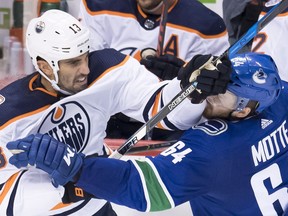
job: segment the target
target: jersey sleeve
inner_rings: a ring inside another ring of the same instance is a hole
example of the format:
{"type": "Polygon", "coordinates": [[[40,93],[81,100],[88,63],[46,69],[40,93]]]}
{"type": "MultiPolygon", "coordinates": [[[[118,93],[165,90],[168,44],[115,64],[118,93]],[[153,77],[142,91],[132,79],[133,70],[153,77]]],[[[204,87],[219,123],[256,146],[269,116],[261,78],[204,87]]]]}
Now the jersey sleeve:
{"type": "MultiPolygon", "coordinates": [[[[176,78],[170,81],[164,81],[160,82],[156,76],[147,70],[144,66],[140,65],[138,61],[131,57],[128,57],[127,62],[113,72],[113,79],[117,79],[117,83],[114,90],[113,96],[113,104],[119,106],[112,109],[118,110],[128,116],[142,122],[146,122],[160,111],[162,107],[169,103],[181,90],[180,81],[176,78]]],[[[160,128],[171,130],[178,129],[182,130],[187,129],[198,122],[206,105],[205,101],[200,104],[193,104],[187,99],[186,99],[171,112],[157,125],[160,128]]]]}
{"type": "MultiPolygon", "coordinates": [[[[74,100],[78,101],[86,110],[90,107],[94,110],[91,118],[95,118],[95,122],[99,122],[96,113],[98,110],[100,115],[105,117],[106,122],[113,115],[120,112],[141,122],[146,122],[157,113],[167,104],[181,91],[180,82],[177,78],[167,81],[160,81],[159,78],[150,72],[134,58],[123,54],[113,49],[107,49],[98,51],[92,53],[90,59],[90,73],[94,73],[98,74],[95,79],[87,89],[75,95],[65,98],[61,100],[61,104],[74,100]]],[[[192,104],[189,99],[184,99],[181,103],[160,122],[157,127],[170,130],[174,130],[178,129],[182,130],[190,128],[194,124],[198,122],[206,105],[206,101],[200,104],[192,104]]],[[[58,106],[59,102],[51,106],[53,107],[58,106]]],[[[97,128],[99,128],[99,124],[95,123],[97,128]]]]}
{"type": "Polygon", "coordinates": [[[191,199],[207,192],[213,184],[213,177],[216,171],[211,163],[209,148],[203,147],[197,144],[192,148],[188,142],[179,141],[175,144],[154,158],[148,157],[144,160],[135,160],[123,161],[112,159],[103,158],[85,159],[84,165],[79,180],[76,184],[85,190],[101,198],[142,211],[150,212],[169,209],[181,204],[191,199]]]}

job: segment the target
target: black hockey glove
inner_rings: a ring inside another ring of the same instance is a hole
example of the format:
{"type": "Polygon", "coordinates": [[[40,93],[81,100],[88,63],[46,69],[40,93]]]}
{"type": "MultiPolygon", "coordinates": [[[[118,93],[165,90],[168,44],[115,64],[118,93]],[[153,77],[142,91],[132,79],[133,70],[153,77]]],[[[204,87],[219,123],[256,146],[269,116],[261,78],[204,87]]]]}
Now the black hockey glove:
{"type": "Polygon", "coordinates": [[[222,61],[218,60],[215,67],[212,63],[212,60],[216,58],[211,55],[196,55],[184,66],[180,70],[177,78],[182,81],[180,82],[182,89],[188,85],[192,82],[196,80],[198,85],[196,86],[199,91],[195,90],[188,96],[191,98],[191,102],[195,104],[201,103],[204,100],[209,96],[214,95],[221,94],[225,93],[230,79],[230,75],[232,71],[231,65],[230,61],[226,59],[222,61]]]}
{"type": "Polygon", "coordinates": [[[157,57],[155,52],[155,55],[148,55],[144,57],[139,62],[143,65],[150,71],[163,80],[170,80],[176,77],[177,77],[179,69],[183,66],[185,62],[182,60],[173,55],[169,54],[165,54],[158,57],[157,57]]]}

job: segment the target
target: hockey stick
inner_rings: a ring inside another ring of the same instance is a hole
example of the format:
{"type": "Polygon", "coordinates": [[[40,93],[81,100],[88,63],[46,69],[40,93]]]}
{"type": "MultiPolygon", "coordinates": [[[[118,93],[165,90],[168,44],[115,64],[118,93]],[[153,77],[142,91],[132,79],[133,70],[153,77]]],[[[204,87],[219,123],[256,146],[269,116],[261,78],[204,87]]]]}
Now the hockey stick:
{"type": "Polygon", "coordinates": [[[257,22],[236,42],[225,52],[220,56],[220,58],[223,56],[227,55],[229,51],[229,56],[230,58],[231,54],[235,54],[253,38],[255,37],[257,33],[261,30],[272,20],[279,14],[283,11],[288,7],[288,1],[286,0],[284,0],[282,1],[276,5],[271,9],[257,22]]]}
{"type": "Polygon", "coordinates": [[[170,141],[167,141],[162,143],[150,144],[143,146],[137,146],[132,148],[128,150],[128,153],[134,153],[146,151],[158,149],[169,147],[176,143],[177,141],[178,140],[174,140],[170,141]]]}
{"type": "MultiPolygon", "coordinates": [[[[159,149],[164,148],[170,147],[171,146],[177,142],[177,140],[171,140],[173,141],[168,141],[160,143],[149,144],[141,146],[137,146],[129,149],[127,153],[136,153],[146,151],[159,149]]],[[[16,149],[14,149],[9,151],[13,154],[18,154],[22,152],[24,152],[24,150],[16,149]]]]}
{"type": "Polygon", "coordinates": [[[165,35],[166,29],[167,18],[168,10],[168,0],[163,0],[162,10],[161,15],[159,27],[158,41],[156,53],[157,53],[157,56],[159,56],[163,54],[163,48],[165,35]]]}
{"type": "MultiPolygon", "coordinates": [[[[164,54],[164,41],[166,29],[167,18],[169,5],[168,4],[168,0],[162,0],[162,7],[160,20],[159,25],[158,41],[157,45],[156,56],[158,56],[158,57],[164,54]]],[[[152,129],[151,131],[147,131],[145,139],[151,140],[152,135],[153,131],[152,129]]],[[[144,55],[144,52],[143,53],[144,55]]]]}
{"type": "MultiPolygon", "coordinates": [[[[109,156],[112,158],[120,158],[132,147],[150,131],[159,122],[163,119],[183,101],[190,93],[196,89],[197,82],[193,81],[192,83],[184,88],[167,104],[153,117],[149,120],[138,130],[122,145],[115,151],[109,156]]],[[[255,37],[258,32],[262,29],[272,20],[285,9],[288,7],[288,0],[284,0],[276,5],[264,16],[249,29],[239,40],[232,45],[221,55],[213,62],[215,62],[219,59],[223,59],[231,56],[236,53],[252,39],[255,37]]]]}

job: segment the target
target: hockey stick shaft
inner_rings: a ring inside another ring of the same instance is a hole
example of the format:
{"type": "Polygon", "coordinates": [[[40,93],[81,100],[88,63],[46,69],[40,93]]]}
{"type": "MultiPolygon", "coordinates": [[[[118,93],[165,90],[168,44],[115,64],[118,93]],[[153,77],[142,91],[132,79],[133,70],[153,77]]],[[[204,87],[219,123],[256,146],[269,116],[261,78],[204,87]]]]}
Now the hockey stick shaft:
{"type": "Polygon", "coordinates": [[[167,104],[154,116],[149,120],[139,129],[122,145],[115,151],[110,155],[111,158],[115,158],[119,159],[120,158],[131,148],[148,133],[151,129],[155,127],[157,123],[161,121],[163,119],[173,110],[190,94],[196,89],[196,82],[194,82],[189,87],[189,85],[183,89],[167,104]]]}
{"type": "Polygon", "coordinates": [[[134,153],[146,151],[159,149],[164,148],[170,147],[171,146],[177,142],[177,140],[173,140],[171,141],[164,142],[162,143],[150,144],[143,146],[137,146],[132,148],[128,150],[128,153],[134,153]]]}
{"type": "Polygon", "coordinates": [[[269,23],[278,15],[285,10],[288,6],[288,2],[287,0],[283,0],[283,1],[274,6],[271,10],[270,10],[257,22],[236,42],[227,50],[220,56],[221,59],[221,56],[229,56],[229,57],[234,54],[235,54],[243,47],[252,39],[256,36],[258,32],[259,32],[269,23]]]}
{"type": "MultiPolygon", "coordinates": [[[[167,104],[153,117],[149,120],[137,131],[122,145],[115,151],[109,156],[112,158],[120,158],[132,147],[150,131],[159,122],[167,116],[171,112],[189,95],[193,92],[196,88],[197,83],[195,81],[190,84],[184,88],[167,104]]],[[[279,14],[288,7],[288,0],[283,0],[283,1],[274,6],[270,11],[250,28],[237,42],[232,45],[221,55],[217,59],[221,60],[235,54],[253,38],[255,37],[258,32],[262,29],[272,20],[279,14]]],[[[213,61],[216,62],[217,60],[213,61]]]]}
{"type": "Polygon", "coordinates": [[[163,54],[164,39],[165,37],[166,27],[168,11],[168,0],[163,0],[162,10],[160,19],[159,30],[158,38],[157,51],[156,49],[157,56],[159,56],[163,54]]]}

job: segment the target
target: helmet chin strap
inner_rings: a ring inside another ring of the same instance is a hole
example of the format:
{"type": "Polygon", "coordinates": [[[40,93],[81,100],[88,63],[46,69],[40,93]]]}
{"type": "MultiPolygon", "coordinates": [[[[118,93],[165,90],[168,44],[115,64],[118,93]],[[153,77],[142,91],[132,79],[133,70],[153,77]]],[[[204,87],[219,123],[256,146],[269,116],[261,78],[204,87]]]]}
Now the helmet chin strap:
{"type": "Polygon", "coordinates": [[[55,90],[63,94],[67,95],[71,95],[73,94],[69,92],[62,89],[58,86],[59,79],[58,72],[59,69],[58,66],[57,67],[53,67],[53,71],[55,78],[55,80],[48,79],[48,80],[51,84],[54,90],[55,90]]]}
{"type": "Polygon", "coordinates": [[[58,92],[59,92],[65,95],[70,95],[74,94],[67,91],[61,89],[58,85],[58,75],[57,71],[58,71],[57,69],[53,68],[54,76],[55,76],[55,80],[51,80],[38,66],[37,64],[34,64],[35,68],[41,75],[42,76],[51,83],[52,88],[58,92]]]}
{"type": "Polygon", "coordinates": [[[52,87],[53,87],[53,89],[63,94],[67,95],[71,95],[73,94],[69,92],[61,89],[58,85],[58,83],[54,80],[49,80],[51,79],[47,80],[50,82],[52,87]]]}

